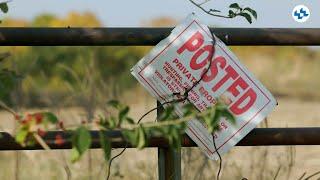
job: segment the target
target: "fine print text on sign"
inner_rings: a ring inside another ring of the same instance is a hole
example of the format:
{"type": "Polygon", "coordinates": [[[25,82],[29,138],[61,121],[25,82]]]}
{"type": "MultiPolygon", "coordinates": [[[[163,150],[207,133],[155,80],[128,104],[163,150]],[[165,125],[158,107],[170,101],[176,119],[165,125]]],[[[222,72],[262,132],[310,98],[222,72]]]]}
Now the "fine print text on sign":
{"type": "MultiPolygon", "coordinates": [[[[208,66],[209,59],[211,62],[210,68],[200,83],[189,92],[188,97],[193,104],[201,111],[202,111],[215,104],[217,99],[222,96],[228,99],[228,108],[232,112],[236,119],[236,124],[231,124],[222,117],[219,122],[220,130],[214,134],[216,146],[220,154],[225,153],[246,135],[276,107],[276,101],[270,92],[243,66],[235,55],[229,50],[225,44],[216,37],[213,37],[208,27],[199,22],[195,15],[191,14],[185,19],[183,23],[177,26],[166,39],[163,40],[156,46],[132,68],[131,72],[144,87],[158,100],[163,103],[172,99],[171,95],[175,92],[183,92],[186,88],[190,88],[196,82],[200,79],[202,74],[208,66]],[[213,45],[212,37],[216,41],[213,45]]],[[[199,121],[195,119],[188,122],[188,127],[186,132],[197,144],[210,159],[217,159],[216,150],[213,143],[213,136],[209,134],[205,126],[199,121]]],[[[181,114],[182,104],[177,106],[176,111],[178,115],[181,114]]]]}

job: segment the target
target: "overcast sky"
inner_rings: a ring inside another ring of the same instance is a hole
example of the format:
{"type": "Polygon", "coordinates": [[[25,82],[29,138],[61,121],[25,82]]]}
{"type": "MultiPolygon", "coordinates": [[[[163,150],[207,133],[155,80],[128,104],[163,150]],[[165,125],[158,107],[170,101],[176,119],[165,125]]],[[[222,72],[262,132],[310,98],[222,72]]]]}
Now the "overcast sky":
{"type": "Polygon", "coordinates": [[[195,12],[200,18],[204,22],[208,24],[213,24],[225,27],[320,27],[320,11],[316,8],[320,8],[320,0],[240,0],[213,0],[207,4],[207,8],[214,8],[226,11],[229,4],[233,2],[237,2],[241,5],[250,6],[258,12],[258,21],[256,21],[252,24],[248,24],[243,18],[238,18],[229,20],[208,16],[195,7],[187,0],[13,0],[9,5],[10,10],[7,16],[31,19],[32,18],[40,13],[52,13],[60,16],[64,16],[70,11],[89,11],[94,12],[103,23],[108,26],[118,26],[122,27],[131,26],[140,26],[142,21],[161,16],[170,16],[178,19],[182,19],[192,12],[195,12]],[[307,22],[303,23],[294,22],[291,13],[294,7],[300,4],[304,4],[310,9],[311,15],[307,22]]]}

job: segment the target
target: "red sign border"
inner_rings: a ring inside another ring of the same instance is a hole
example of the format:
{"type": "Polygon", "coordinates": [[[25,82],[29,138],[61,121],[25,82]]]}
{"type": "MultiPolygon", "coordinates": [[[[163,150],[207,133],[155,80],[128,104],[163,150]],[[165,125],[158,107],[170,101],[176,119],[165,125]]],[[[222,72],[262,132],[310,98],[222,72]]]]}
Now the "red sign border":
{"type": "MultiPolygon", "coordinates": [[[[228,55],[222,47],[218,45],[224,52],[238,67],[247,77],[261,92],[268,100],[268,102],[252,117],[242,126],[232,135],[223,143],[218,147],[217,148],[216,150],[218,150],[223,146],[229,141],[240,131],[252,120],[271,102],[270,98],[262,91],[250,77],[231,56],[228,55]]],[[[165,98],[152,86],[150,84],[141,74],[142,71],[148,66],[156,59],[180,36],[194,23],[196,23],[210,38],[210,36],[196,20],[193,20],[178,36],[174,39],[161,51],[147,64],[138,72],[139,75],[148,85],[161,99],[165,101],[165,98]]],[[[207,149],[211,154],[209,155],[211,155],[217,151],[211,151],[203,141],[193,128],[189,127],[188,127],[191,133],[195,135],[198,139],[207,149]]]]}

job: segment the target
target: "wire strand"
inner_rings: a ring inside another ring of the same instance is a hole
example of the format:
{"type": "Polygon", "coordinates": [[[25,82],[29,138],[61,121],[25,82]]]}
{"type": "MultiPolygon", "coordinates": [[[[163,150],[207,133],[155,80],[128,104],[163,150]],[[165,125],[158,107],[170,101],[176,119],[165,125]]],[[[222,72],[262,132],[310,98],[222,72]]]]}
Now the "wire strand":
{"type": "Polygon", "coordinates": [[[219,168],[216,176],[216,180],[219,180],[221,171],[222,169],[222,159],[221,155],[218,150],[216,144],[215,138],[213,134],[212,134],[214,149],[215,147],[215,151],[219,158],[219,168]]]}
{"type": "MultiPolygon", "coordinates": [[[[216,41],[214,37],[214,35],[210,30],[212,37],[212,51],[213,51],[210,56],[209,59],[208,67],[206,69],[201,75],[198,81],[197,81],[189,88],[185,88],[184,92],[176,92],[171,95],[172,96],[175,98],[177,96],[181,96],[182,94],[182,98],[175,99],[161,103],[161,104],[156,106],[156,107],[151,109],[140,117],[136,124],[138,124],[148,115],[159,108],[164,108],[164,106],[168,104],[172,104],[186,101],[186,100],[191,104],[192,104],[188,97],[189,96],[189,92],[193,90],[203,79],[204,77],[209,71],[211,67],[213,56],[214,58],[215,49],[214,49],[216,41]]],[[[124,153],[128,146],[128,142],[127,141],[125,148],[118,154],[110,159],[107,173],[107,177],[106,180],[109,180],[110,177],[111,167],[113,161],[124,153]]],[[[216,152],[218,155],[220,160],[219,163],[219,169],[217,175],[217,180],[219,180],[220,172],[221,174],[222,164],[222,158],[217,149],[216,146],[214,136],[213,138],[213,142],[216,152]]],[[[198,111],[200,110],[196,108],[198,111]]]]}
{"type": "Polygon", "coordinates": [[[128,143],[126,143],[126,145],[124,149],[118,154],[110,159],[108,167],[107,177],[106,180],[109,180],[110,176],[111,172],[110,174],[111,170],[111,166],[113,161],[114,160],[118,157],[122,155],[125,151],[127,149],[128,143]]]}

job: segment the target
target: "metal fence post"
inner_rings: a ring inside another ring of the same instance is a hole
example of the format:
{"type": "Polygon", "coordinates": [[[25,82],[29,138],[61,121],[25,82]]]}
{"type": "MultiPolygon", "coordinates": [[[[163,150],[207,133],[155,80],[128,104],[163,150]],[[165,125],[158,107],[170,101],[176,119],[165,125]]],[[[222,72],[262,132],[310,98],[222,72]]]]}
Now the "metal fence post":
{"type": "MultiPolygon", "coordinates": [[[[181,151],[179,150],[173,150],[169,148],[158,148],[158,166],[159,180],[181,180],[181,151]]],[[[157,116],[163,112],[163,108],[162,107],[157,109],[157,116]]],[[[160,104],[157,100],[157,105],[159,106],[160,104]]]]}

